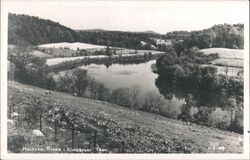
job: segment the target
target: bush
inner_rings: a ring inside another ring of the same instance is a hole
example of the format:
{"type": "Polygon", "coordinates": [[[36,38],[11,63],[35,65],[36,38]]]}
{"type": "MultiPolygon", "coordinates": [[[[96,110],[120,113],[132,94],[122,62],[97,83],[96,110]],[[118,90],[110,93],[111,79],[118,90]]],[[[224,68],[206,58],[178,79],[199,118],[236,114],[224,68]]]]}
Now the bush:
{"type": "Polygon", "coordinates": [[[179,119],[185,122],[190,122],[192,118],[191,112],[191,108],[194,107],[195,107],[196,103],[194,99],[194,96],[192,94],[188,94],[186,98],[185,97],[186,104],[183,104],[181,107],[181,114],[178,115],[178,119],[179,119]]]}
{"type": "Polygon", "coordinates": [[[210,126],[208,127],[212,126],[211,116],[212,110],[212,108],[204,107],[205,106],[202,106],[198,107],[198,112],[194,114],[193,118],[193,122],[197,124],[208,126],[210,126]]]}

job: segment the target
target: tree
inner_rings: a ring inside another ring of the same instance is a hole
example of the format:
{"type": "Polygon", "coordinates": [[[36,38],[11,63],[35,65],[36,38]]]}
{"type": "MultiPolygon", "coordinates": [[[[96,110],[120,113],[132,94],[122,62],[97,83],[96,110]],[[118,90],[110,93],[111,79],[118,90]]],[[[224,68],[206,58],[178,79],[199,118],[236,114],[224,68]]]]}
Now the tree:
{"type": "Polygon", "coordinates": [[[45,97],[39,96],[31,96],[26,98],[24,102],[25,106],[24,107],[25,114],[24,121],[27,121],[29,127],[32,128],[36,127],[37,123],[39,124],[39,130],[42,131],[43,125],[43,121],[46,116],[47,113],[53,106],[50,101],[48,101],[45,97]],[[31,123],[31,127],[30,125],[31,123]]]}
{"type": "Polygon", "coordinates": [[[44,86],[44,88],[46,88],[50,90],[54,90],[55,89],[57,84],[54,78],[54,74],[48,74],[45,79],[44,86]]]}
{"type": "Polygon", "coordinates": [[[29,82],[29,78],[27,72],[26,66],[30,63],[30,59],[32,58],[32,55],[28,53],[30,52],[28,48],[23,46],[21,47],[16,47],[14,51],[13,52],[15,53],[8,53],[9,58],[8,56],[9,61],[10,61],[15,64],[15,80],[22,82],[26,82],[25,83],[29,82]]]}
{"type": "Polygon", "coordinates": [[[44,87],[45,80],[47,76],[48,71],[48,67],[44,58],[36,57],[30,54],[32,51],[29,47],[25,46],[27,47],[21,46],[23,47],[17,46],[13,51],[13,53],[9,53],[9,60],[15,64],[15,79],[18,81],[23,83],[35,85],[40,87],[44,87]]]}
{"type": "Polygon", "coordinates": [[[106,51],[105,51],[107,56],[112,56],[112,52],[109,46],[109,44],[106,49],[106,51]]]}
{"type": "Polygon", "coordinates": [[[194,123],[196,123],[202,125],[211,126],[211,115],[213,110],[212,108],[208,108],[203,106],[199,106],[198,108],[198,112],[194,114],[194,123]]]}
{"type": "Polygon", "coordinates": [[[223,104],[223,108],[227,110],[229,112],[230,118],[230,122],[232,125],[233,121],[235,112],[235,110],[237,106],[237,102],[235,97],[231,96],[231,97],[225,99],[223,104]]]}
{"type": "Polygon", "coordinates": [[[149,112],[160,113],[158,112],[162,109],[161,108],[165,103],[164,98],[159,94],[153,91],[149,92],[147,92],[144,98],[144,102],[142,106],[142,109],[149,112]]]}
{"type": "Polygon", "coordinates": [[[172,47],[172,49],[163,56],[159,58],[156,62],[156,66],[160,74],[161,73],[167,75],[169,78],[173,77],[174,73],[173,65],[179,64],[180,62],[179,56],[178,58],[175,52],[172,47]]]}
{"type": "Polygon", "coordinates": [[[33,84],[40,87],[45,87],[45,81],[47,76],[48,70],[48,66],[46,64],[46,60],[43,58],[38,57],[34,57],[32,58],[31,58],[30,62],[26,67],[28,76],[30,77],[29,79],[29,83],[33,84]]]}
{"type": "Polygon", "coordinates": [[[217,68],[212,66],[206,66],[204,67],[200,67],[200,71],[201,77],[200,86],[201,88],[212,89],[215,85],[217,77],[217,68]]]}
{"type": "Polygon", "coordinates": [[[111,102],[112,102],[119,105],[126,107],[129,107],[130,103],[130,100],[128,94],[129,96],[129,88],[120,88],[116,89],[112,92],[111,97],[111,102]]]}
{"type": "Polygon", "coordinates": [[[141,104],[140,105],[141,101],[140,103],[141,99],[140,101],[141,91],[141,86],[139,85],[135,85],[130,89],[130,93],[131,99],[130,97],[131,103],[130,101],[130,106],[135,109],[139,109],[141,104]]]}
{"type": "Polygon", "coordinates": [[[54,139],[56,143],[58,141],[57,136],[58,131],[58,127],[61,127],[62,125],[61,121],[62,119],[62,115],[66,114],[63,112],[65,112],[63,108],[59,105],[55,105],[51,110],[49,110],[46,116],[46,119],[50,124],[51,122],[54,126],[54,139]]]}
{"type": "Polygon", "coordinates": [[[185,101],[186,103],[181,106],[181,112],[178,116],[178,120],[179,119],[185,122],[190,122],[192,120],[191,109],[191,108],[196,106],[196,101],[194,100],[194,96],[192,94],[188,94],[186,98],[185,97],[185,101]]]}
{"type": "Polygon", "coordinates": [[[77,96],[79,97],[83,95],[83,94],[86,90],[89,84],[89,77],[87,75],[87,70],[81,69],[82,68],[78,68],[74,70],[73,69],[72,74],[70,78],[71,86],[73,91],[76,92],[77,96]]]}
{"type": "Polygon", "coordinates": [[[243,104],[242,102],[240,103],[236,106],[234,114],[234,118],[230,124],[228,128],[228,130],[233,131],[238,133],[243,134],[243,123],[244,125],[243,121],[244,111],[243,104]]]}
{"type": "Polygon", "coordinates": [[[65,92],[72,92],[72,88],[71,77],[70,72],[66,72],[62,73],[59,73],[58,79],[57,82],[57,87],[56,85],[57,90],[65,92]]]}
{"type": "Polygon", "coordinates": [[[71,131],[71,147],[74,148],[75,146],[75,132],[78,127],[81,123],[80,119],[80,115],[79,113],[75,111],[70,111],[72,112],[63,112],[66,113],[62,115],[63,117],[61,118],[65,121],[66,121],[67,125],[67,129],[68,127],[71,131]]]}
{"type": "Polygon", "coordinates": [[[94,78],[90,78],[89,81],[88,89],[90,93],[90,98],[95,99],[97,99],[97,87],[98,83],[97,80],[96,82],[94,78]]]}
{"type": "Polygon", "coordinates": [[[109,98],[109,89],[105,87],[103,83],[97,83],[97,93],[98,95],[97,99],[100,100],[108,100],[109,98]]]}

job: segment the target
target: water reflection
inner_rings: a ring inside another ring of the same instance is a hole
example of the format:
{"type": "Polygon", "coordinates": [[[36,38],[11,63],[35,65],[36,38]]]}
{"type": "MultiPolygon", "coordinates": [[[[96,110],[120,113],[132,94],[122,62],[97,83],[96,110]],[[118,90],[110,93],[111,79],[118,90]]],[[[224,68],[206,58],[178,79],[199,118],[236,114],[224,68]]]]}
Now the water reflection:
{"type": "Polygon", "coordinates": [[[172,99],[172,98],[174,95],[177,99],[182,100],[188,95],[186,94],[190,94],[194,95],[194,97],[198,104],[209,107],[220,107],[220,103],[223,99],[223,95],[221,93],[209,91],[201,90],[194,89],[186,85],[180,85],[182,84],[176,85],[174,84],[165,77],[160,76],[156,79],[155,84],[161,94],[167,99],[172,99]]]}

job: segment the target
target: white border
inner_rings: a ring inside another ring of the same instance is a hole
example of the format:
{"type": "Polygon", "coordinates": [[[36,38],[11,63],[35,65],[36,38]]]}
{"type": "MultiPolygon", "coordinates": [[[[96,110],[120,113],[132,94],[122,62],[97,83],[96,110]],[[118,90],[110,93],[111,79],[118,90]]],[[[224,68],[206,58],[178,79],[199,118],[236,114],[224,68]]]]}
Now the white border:
{"type": "MultiPolygon", "coordinates": [[[[7,113],[7,48],[7,27],[8,5],[11,4],[18,3],[18,5],[24,5],[21,0],[17,1],[18,2],[3,0],[1,2],[1,105],[0,109],[1,113],[1,146],[0,153],[1,159],[20,159],[24,160],[33,159],[93,159],[123,159],[121,160],[130,159],[242,159],[246,160],[249,159],[249,133],[246,132],[249,130],[249,19],[246,19],[244,25],[245,36],[244,43],[245,41],[244,52],[244,127],[244,154],[178,154],[21,154],[7,153],[7,113]]],[[[183,5],[181,1],[173,2],[175,1],[153,1],[155,2],[149,0],[145,1],[102,1],[77,1],[77,5],[106,5],[110,6],[123,5],[125,6],[136,5],[152,6],[159,5],[183,5]]],[[[76,5],[76,3],[72,3],[72,1],[62,1],[59,3],[56,1],[50,1],[50,4],[64,6],[72,5],[76,5]]],[[[199,1],[195,1],[195,3],[206,3],[206,5],[213,5],[217,1],[203,2],[199,1]]],[[[245,3],[249,13],[249,2],[247,0],[243,1],[239,1],[239,3],[245,3]]],[[[34,2],[40,5],[46,5],[46,1],[38,1],[38,0],[34,2]]],[[[229,3],[226,0],[225,3],[229,3]]]]}

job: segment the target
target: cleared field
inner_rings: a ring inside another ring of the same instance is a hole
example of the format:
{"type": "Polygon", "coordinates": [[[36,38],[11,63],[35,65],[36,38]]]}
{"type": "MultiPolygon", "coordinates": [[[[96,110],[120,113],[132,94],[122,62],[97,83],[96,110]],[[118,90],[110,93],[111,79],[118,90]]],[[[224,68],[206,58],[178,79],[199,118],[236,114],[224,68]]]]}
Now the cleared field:
{"type": "Polygon", "coordinates": [[[212,64],[219,66],[225,66],[232,67],[243,68],[244,61],[240,59],[231,59],[219,58],[221,59],[217,59],[213,61],[212,60],[212,64]]]}
{"type": "MultiPolygon", "coordinates": [[[[175,137],[179,141],[184,140],[190,142],[192,147],[191,149],[192,153],[213,153],[217,152],[224,153],[243,153],[243,144],[242,146],[243,137],[242,135],[230,132],[208,127],[191,124],[192,125],[187,125],[181,122],[161,116],[154,114],[141,111],[137,111],[100,101],[85,98],[73,97],[72,95],[58,92],[53,92],[48,98],[63,106],[67,106],[67,104],[70,104],[69,110],[73,110],[90,116],[90,118],[95,116],[101,117],[106,116],[111,120],[117,123],[116,129],[120,129],[124,132],[121,133],[129,133],[127,134],[121,134],[117,139],[121,138],[127,139],[128,142],[135,144],[135,140],[136,141],[140,140],[142,146],[147,146],[151,140],[158,137],[152,136],[150,137],[148,136],[157,134],[161,140],[165,141],[171,144],[173,142],[171,138],[175,137]],[[209,150],[210,143],[219,143],[220,145],[225,147],[225,151],[217,150],[219,151],[209,150]],[[143,128],[145,128],[151,132],[149,133],[144,131],[143,128]],[[138,131],[135,133],[132,131],[134,130],[138,131]]],[[[9,93],[19,93],[21,89],[23,94],[30,94],[38,96],[42,96],[46,91],[46,90],[39,88],[14,82],[9,82],[8,87],[9,93]]],[[[98,123],[94,123],[95,127],[97,127],[98,123]]],[[[109,128],[113,126],[108,126],[109,128]]],[[[149,145],[151,146],[155,144],[149,145]]]]}
{"type": "MultiPolygon", "coordinates": [[[[71,54],[78,49],[83,49],[89,52],[94,52],[102,49],[106,49],[107,46],[98,45],[83,43],[77,42],[73,43],[64,42],[60,43],[53,43],[40,45],[37,47],[49,49],[53,49],[53,52],[58,53],[63,52],[61,53],[67,52],[64,50],[68,50],[69,54],[65,53],[66,55],[64,56],[67,56],[71,54]]],[[[129,49],[117,47],[113,47],[111,46],[109,47],[116,51],[117,54],[134,54],[136,51],[135,49],[129,49]]],[[[146,50],[138,50],[137,49],[137,53],[141,53],[150,52],[153,54],[162,53],[162,51],[146,50]]]]}
{"type": "Polygon", "coordinates": [[[203,49],[199,51],[207,55],[217,53],[219,57],[219,59],[217,59],[211,62],[211,65],[216,67],[218,69],[218,73],[220,74],[229,75],[227,76],[242,77],[243,75],[244,57],[244,50],[240,49],[236,49],[220,48],[210,48],[206,49],[203,49]]]}
{"type": "Polygon", "coordinates": [[[77,49],[92,49],[96,48],[101,49],[106,48],[106,46],[96,45],[84,43],[77,42],[73,43],[64,42],[60,43],[53,43],[40,45],[37,47],[46,48],[69,48],[69,49],[77,51],[77,49]]]}
{"type": "Polygon", "coordinates": [[[210,48],[206,49],[203,49],[199,51],[205,54],[211,54],[218,53],[219,57],[220,58],[235,59],[243,59],[244,57],[243,51],[245,50],[240,49],[236,49],[220,48],[210,48]]]}
{"type": "Polygon", "coordinates": [[[33,50],[35,51],[31,52],[31,54],[38,57],[49,58],[53,57],[53,56],[37,50],[33,50]]]}
{"type": "Polygon", "coordinates": [[[46,65],[52,66],[50,65],[55,65],[61,63],[61,62],[70,61],[81,59],[88,58],[97,58],[97,57],[99,58],[108,57],[103,55],[99,55],[97,56],[86,56],[72,57],[59,58],[55,58],[47,59],[46,63],[48,64],[46,65]]]}
{"type": "Polygon", "coordinates": [[[41,50],[52,55],[56,57],[71,57],[76,55],[76,51],[68,49],[58,48],[42,48],[41,50]]]}
{"type": "MultiPolygon", "coordinates": [[[[45,58],[49,58],[53,57],[53,56],[41,51],[31,48],[28,49],[30,50],[28,50],[31,55],[38,57],[45,58]]],[[[14,45],[8,45],[8,53],[15,55],[18,51],[16,46],[14,45]]]]}

